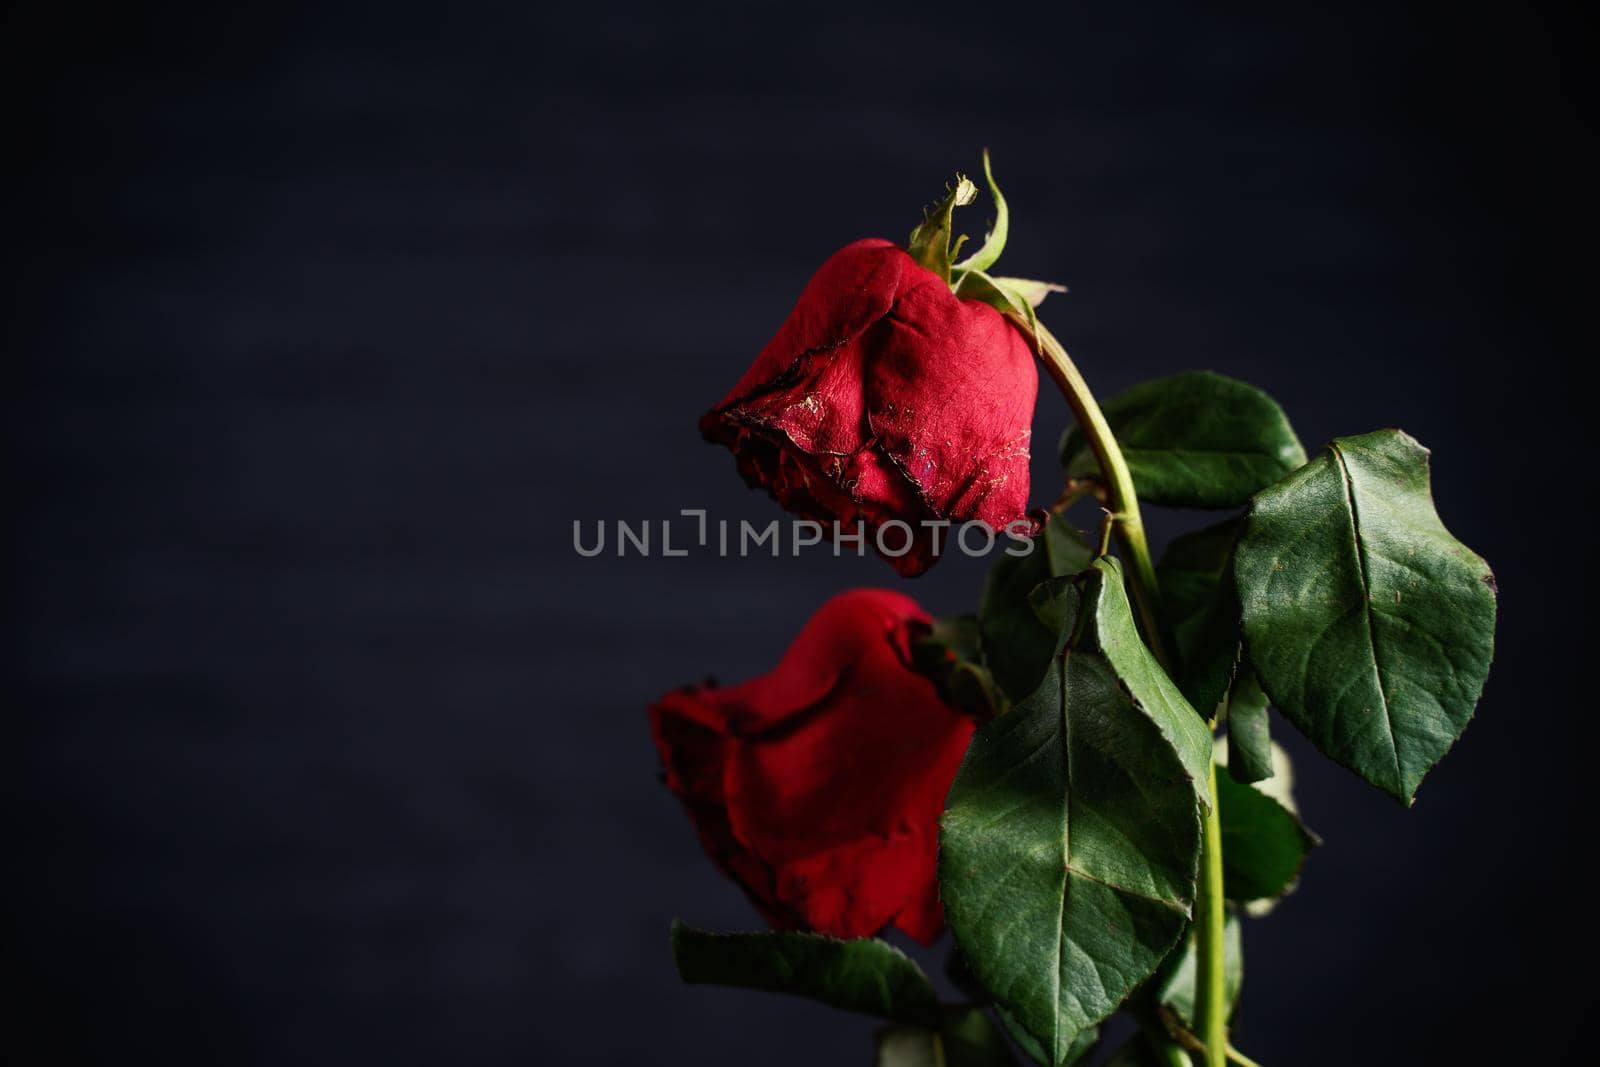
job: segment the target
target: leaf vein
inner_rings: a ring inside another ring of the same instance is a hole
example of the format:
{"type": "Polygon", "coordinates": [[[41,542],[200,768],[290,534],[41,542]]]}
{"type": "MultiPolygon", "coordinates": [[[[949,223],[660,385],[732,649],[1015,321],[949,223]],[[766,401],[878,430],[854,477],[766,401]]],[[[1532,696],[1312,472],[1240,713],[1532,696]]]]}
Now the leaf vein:
{"type": "Polygon", "coordinates": [[[1368,582],[1365,544],[1360,532],[1359,513],[1353,490],[1353,483],[1345,457],[1336,441],[1328,446],[1337,460],[1345,493],[1362,600],[1362,614],[1373,667],[1374,681],[1378,689],[1389,737],[1394,764],[1396,788],[1401,791],[1405,789],[1392,710],[1380,663],[1371,609],[1371,592],[1368,582]]]}

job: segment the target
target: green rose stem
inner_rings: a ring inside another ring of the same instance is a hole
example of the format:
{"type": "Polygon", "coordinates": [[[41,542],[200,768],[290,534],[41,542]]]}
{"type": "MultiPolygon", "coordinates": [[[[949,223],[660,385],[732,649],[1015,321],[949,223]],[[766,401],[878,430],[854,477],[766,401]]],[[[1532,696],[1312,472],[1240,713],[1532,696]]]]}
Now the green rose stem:
{"type": "Polygon", "coordinates": [[[1208,786],[1212,809],[1203,815],[1203,836],[1201,854],[1201,872],[1196,895],[1196,932],[1197,972],[1195,1014],[1200,1037],[1206,1046],[1206,1061],[1210,1067],[1223,1067],[1227,1059],[1227,1005],[1225,987],[1224,935],[1226,920],[1223,863],[1216,766],[1213,758],[1208,769],[1208,786]]]}
{"type": "Polygon", "coordinates": [[[1227,1051],[1227,1057],[1229,1061],[1241,1067],[1262,1067],[1257,1062],[1236,1049],[1229,1045],[1227,1051]]]}
{"type": "MultiPolygon", "coordinates": [[[[1128,560],[1133,598],[1144,625],[1146,637],[1157,659],[1171,672],[1175,665],[1161,615],[1159,586],[1144,530],[1131,473],[1107,421],[1081,373],[1057,339],[1042,324],[1011,313],[1008,317],[1026,334],[1035,337],[1041,360],[1061,391],[1095,455],[1106,482],[1108,502],[1114,531],[1128,560]]],[[[1212,810],[1204,814],[1200,878],[1197,886],[1195,927],[1198,964],[1195,1013],[1199,1039],[1205,1046],[1205,1067],[1226,1067],[1228,1053],[1224,957],[1225,906],[1220,822],[1215,799],[1218,793],[1214,760],[1208,769],[1212,810]]]]}

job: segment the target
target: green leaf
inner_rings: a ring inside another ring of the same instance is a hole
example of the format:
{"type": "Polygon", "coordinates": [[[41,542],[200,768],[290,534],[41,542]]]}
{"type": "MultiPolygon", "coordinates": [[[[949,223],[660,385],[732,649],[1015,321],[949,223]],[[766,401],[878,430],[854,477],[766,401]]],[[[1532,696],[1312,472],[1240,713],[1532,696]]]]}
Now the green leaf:
{"type": "Polygon", "coordinates": [[[1192,908],[1210,734],[1138,639],[1117,565],[1101,559],[1081,576],[1053,581],[1034,594],[1055,601],[1055,615],[1072,621],[1072,637],[1033,693],[1008,714],[980,727],[952,787],[942,825],[940,870],[947,920],[965,957],[982,984],[1058,1064],[1064,1063],[1083,1033],[1113,1012],[1157,968],[1184,928],[1192,908]]]}
{"type": "MultiPolygon", "coordinates": [[[[996,1014],[1003,1027],[1014,1043],[1034,1062],[1044,1065],[1049,1064],[1049,1058],[1042,1044],[1004,1007],[996,1007],[996,1014]]],[[[1085,1060],[1098,1044],[1100,1039],[1099,1027],[1090,1027],[1080,1033],[1078,1038],[1068,1050],[1062,1067],[1069,1067],[1085,1060]]]]}
{"type": "Polygon", "coordinates": [[[1014,1067],[1016,1062],[1000,1030],[983,1010],[973,1007],[952,1007],[944,1009],[937,1027],[898,1025],[883,1028],[877,1035],[876,1067],[1014,1067]]]}
{"type": "Polygon", "coordinates": [[[995,222],[979,251],[954,266],[957,270],[987,271],[1000,257],[1007,239],[1009,216],[1007,204],[993,176],[989,152],[986,148],[983,152],[983,165],[985,178],[995,207],[995,222]]]}
{"type": "MultiPolygon", "coordinates": [[[[1015,1044],[1034,1062],[1048,1067],[1050,1059],[1049,1054],[1044,1047],[1016,1018],[1012,1013],[1002,1007],[996,1007],[996,1014],[1005,1030],[1015,1044]]],[[[1086,1037],[1092,1042],[1098,1040],[1098,1028],[1094,1027],[1084,1031],[1080,1036],[1080,1041],[1086,1037]]]]}
{"type": "Polygon", "coordinates": [[[951,259],[958,252],[965,237],[957,238],[952,249],[952,216],[955,207],[972,203],[976,196],[976,187],[966,176],[957,174],[955,186],[947,188],[945,196],[927,211],[922,222],[913,230],[909,242],[908,252],[915,261],[936,274],[948,284],[951,279],[951,259]]]}
{"type": "MultiPolygon", "coordinates": [[[[996,1013],[1010,1038],[1033,1062],[1043,1065],[1049,1065],[1049,1057],[1043,1045],[1035,1038],[1004,1008],[997,1008],[996,1013]]],[[[1100,1031],[1098,1027],[1090,1027],[1080,1033],[1077,1039],[1067,1051],[1060,1067],[1070,1067],[1087,1059],[1100,1042],[1100,1031]]]]}
{"type": "MultiPolygon", "coordinates": [[[[1098,597],[1094,618],[1094,637],[1121,684],[1158,727],[1179,756],[1196,787],[1203,807],[1209,808],[1211,803],[1206,784],[1210,769],[1212,734],[1144,643],[1136,625],[1119,564],[1114,560],[1100,557],[1087,574],[1086,593],[1098,597]]],[[[1031,598],[1037,602],[1042,593],[1037,589],[1031,598]]]]}
{"type": "Polygon", "coordinates": [[[989,571],[980,602],[978,621],[985,662],[997,683],[1013,702],[1029,695],[1037,688],[1058,645],[1058,634],[1040,621],[1028,600],[1034,588],[1050,578],[1077,573],[1091,566],[1093,550],[1063,516],[1053,515],[1040,535],[1032,540],[1032,552],[1024,556],[1001,555],[989,571]]]}
{"type": "Polygon", "coordinates": [[[777,932],[723,935],[700,931],[674,920],[671,930],[672,953],[682,979],[689,984],[712,984],[783,993],[809,998],[843,1010],[934,1026],[939,1018],[937,997],[931,983],[918,966],[896,948],[878,939],[843,940],[809,933],[777,932]]]}
{"type": "Polygon", "coordinates": [[[1229,692],[1227,705],[1229,773],[1235,781],[1247,784],[1271,778],[1274,774],[1267,698],[1252,674],[1245,672],[1236,678],[1229,692]]]}
{"type": "MultiPolygon", "coordinates": [[[[1299,810],[1293,794],[1294,784],[1294,772],[1293,763],[1287,752],[1275,742],[1270,742],[1270,758],[1274,771],[1273,776],[1250,784],[1252,788],[1274,800],[1283,808],[1298,819],[1299,810]]],[[[1269,914],[1277,907],[1280,897],[1268,897],[1246,902],[1241,906],[1244,913],[1252,917],[1261,917],[1269,914]]],[[[1226,770],[1230,761],[1228,748],[1224,746],[1215,750],[1219,769],[1226,770]]],[[[1321,839],[1304,826],[1302,821],[1301,828],[1319,844],[1321,839]]],[[[1282,895],[1286,895],[1295,888],[1292,882],[1282,895]]]]}
{"type": "Polygon", "coordinates": [[[1237,516],[1179,536],[1171,541],[1156,567],[1165,609],[1168,611],[1174,636],[1192,641],[1191,631],[1197,627],[1209,607],[1243,525],[1243,516],[1237,516]]]}
{"type": "Polygon", "coordinates": [[[1230,768],[1236,780],[1248,782],[1272,777],[1267,698],[1250,672],[1237,672],[1241,638],[1238,601],[1230,571],[1233,548],[1245,524],[1240,516],[1176,538],[1163,555],[1156,569],[1171,630],[1177,642],[1183,662],[1180,683],[1186,696],[1197,709],[1219,707],[1229,723],[1229,744],[1236,750],[1230,768]]]}
{"type": "Polygon", "coordinates": [[[1227,579],[1236,540],[1243,527],[1242,518],[1235,517],[1174,539],[1162,556],[1157,573],[1169,626],[1178,646],[1182,667],[1178,679],[1185,695],[1195,708],[1209,717],[1225,697],[1234,676],[1240,649],[1239,611],[1232,581],[1227,579]]]}
{"type": "Polygon", "coordinates": [[[939,617],[928,632],[914,638],[911,644],[912,666],[935,683],[943,700],[983,721],[1007,710],[1010,702],[981,661],[981,634],[976,616],[960,615],[939,617]]]}
{"type": "Polygon", "coordinates": [[[1235,555],[1246,654],[1271,702],[1327,756],[1409,805],[1423,777],[1461,735],[1472,715],[1492,659],[1496,604],[1493,575],[1485,562],[1449,534],[1431,500],[1427,449],[1400,431],[1388,430],[1335,440],[1305,467],[1257,496],[1235,555]]]}
{"type": "Polygon", "coordinates": [[[1070,1067],[1087,1059],[1098,1044],[1100,1039],[1100,1033],[1098,1027],[1092,1027],[1081,1032],[1076,1040],[1068,1050],[1064,1060],[1063,1067],[1070,1067]]]}
{"type": "MultiPolygon", "coordinates": [[[[1048,1058],[1039,1042],[1003,1007],[993,1004],[993,996],[979,982],[957,944],[953,946],[946,963],[946,973],[958,990],[976,1003],[993,1006],[998,1020],[1011,1039],[1028,1057],[1041,1064],[1046,1063],[1048,1058]]],[[[1082,1033],[1069,1053],[1068,1064],[1079,1062],[1091,1052],[1099,1040],[1099,1028],[1091,1028],[1082,1033]]]]}
{"type": "MultiPolygon", "coordinates": [[[[1305,463],[1305,453],[1282,410],[1266,393],[1250,385],[1208,371],[1183,373],[1134,386],[1103,405],[1104,413],[1127,459],[1139,497],[1152,503],[1182,507],[1226,508],[1244,505],[1252,495],[1305,463]]],[[[1098,464],[1082,433],[1075,426],[1062,437],[1061,458],[1069,477],[1099,476],[1098,464]]]]}
{"type": "Polygon", "coordinates": [[[964,711],[981,722],[1009,710],[1010,702],[988,671],[980,665],[970,662],[961,662],[954,665],[940,687],[941,696],[951,705],[964,711]]]}
{"type": "MultiPolygon", "coordinates": [[[[1198,958],[1195,934],[1191,927],[1180,948],[1174,951],[1165,963],[1155,983],[1154,996],[1159,1003],[1172,1010],[1186,1029],[1193,1030],[1198,958]]],[[[1243,961],[1241,923],[1231,911],[1226,920],[1223,943],[1225,1004],[1230,1018],[1234,1013],[1243,982],[1243,961]]]]}
{"type": "Polygon", "coordinates": [[[1247,902],[1279,897],[1292,888],[1311,849],[1321,842],[1285,805],[1253,786],[1239,783],[1230,775],[1218,775],[1217,791],[1223,848],[1225,896],[1232,901],[1247,902]]]}

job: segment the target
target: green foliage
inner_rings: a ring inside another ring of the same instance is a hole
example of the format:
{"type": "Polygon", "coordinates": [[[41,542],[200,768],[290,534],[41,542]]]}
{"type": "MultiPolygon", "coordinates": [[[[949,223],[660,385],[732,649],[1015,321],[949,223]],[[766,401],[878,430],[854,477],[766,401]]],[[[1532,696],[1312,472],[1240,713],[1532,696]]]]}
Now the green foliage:
{"type": "Polygon", "coordinates": [[[697,930],[675,920],[670,931],[673,955],[682,980],[691,984],[713,984],[798,995],[844,1010],[936,1027],[940,1020],[937,994],[923,971],[899,950],[879,939],[844,940],[807,933],[779,932],[724,935],[697,930]]]}
{"type": "Polygon", "coordinates": [[[1243,525],[1242,517],[1233,517],[1173,539],[1159,561],[1157,569],[1163,601],[1171,619],[1173,632],[1187,647],[1192,645],[1218,588],[1220,580],[1243,525]]]}
{"type": "Polygon", "coordinates": [[[1227,705],[1229,772],[1235,781],[1247,784],[1271,778],[1274,774],[1268,702],[1253,674],[1246,672],[1236,677],[1228,695],[1227,705]]]}
{"type": "Polygon", "coordinates": [[[1217,792],[1223,842],[1224,889],[1227,898],[1241,903],[1276,898],[1292,888],[1311,849],[1321,843],[1318,837],[1302,824],[1297,815],[1271,796],[1253,786],[1237,782],[1231,775],[1218,775],[1217,792]]]}
{"type": "MultiPolygon", "coordinates": [[[[1140,498],[1156,504],[1213,509],[1243,506],[1251,497],[1305,462],[1305,453],[1283,412],[1269,396],[1251,385],[1207,371],[1192,371],[1137,385],[1104,403],[1103,411],[1127,460],[1140,498]]],[[[1083,432],[1075,426],[1061,439],[1061,460],[1068,477],[1097,476],[1098,464],[1083,432]]]]}
{"type": "Polygon", "coordinates": [[[1034,542],[1032,552],[1024,556],[1001,555],[990,568],[980,602],[978,624],[985,662],[999,687],[1014,701],[1024,699],[1037,688],[1058,645],[1058,633],[1040,620],[1028,599],[1035,588],[1052,578],[1075,574],[1091,566],[1093,551],[1063,515],[1054,515],[1034,542]]]}
{"type": "MultiPolygon", "coordinates": [[[[1002,1007],[996,1009],[996,1015],[1013,1042],[1034,1062],[1043,1065],[1049,1064],[1050,1059],[1043,1045],[1017,1021],[1011,1013],[1002,1007]]],[[[1086,1060],[1100,1042],[1100,1032],[1098,1027],[1091,1027],[1081,1032],[1065,1055],[1062,1067],[1070,1067],[1086,1060]]]]}
{"type": "Polygon", "coordinates": [[[1004,712],[1011,703],[981,660],[981,639],[977,616],[963,615],[938,618],[929,632],[914,639],[911,647],[913,667],[934,681],[946,702],[965,711],[982,721],[1004,712]]]}
{"type": "Polygon", "coordinates": [[[1242,518],[1234,518],[1173,539],[1156,569],[1170,629],[1177,643],[1182,665],[1178,677],[1182,690],[1196,709],[1209,717],[1229,692],[1239,657],[1240,642],[1238,601],[1229,574],[1234,546],[1243,527],[1242,518]]]}
{"type": "MultiPolygon", "coordinates": [[[[1170,1010],[1184,1027],[1193,1030],[1198,962],[1195,932],[1191,929],[1178,948],[1165,961],[1154,983],[1153,996],[1156,1002],[1170,1010]]],[[[1225,996],[1229,1016],[1234,1013],[1243,983],[1244,972],[1241,924],[1236,914],[1229,914],[1224,931],[1223,943],[1224,949],[1225,996]]]]}
{"type": "Polygon", "coordinates": [[[1103,559],[1079,577],[1051,582],[1034,593],[1035,605],[1072,626],[1039,686],[1010,712],[980,729],[950,792],[941,841],[941,881],[948,922],[974,973],[1000,1004],[1060,1065],[1078,1040],[1153,973],[1188,923],[1193,896],[1210,737],[1203,724],[1139,641],[1117,566],[1103,559]]]}
{"type": "Polygon", "coordinates": [[[1328,756],[1409,805],[1424,775],[1464,731],[1481,693],[1492,657],[1496,602],[1493,577],[1486,563],[1448,533],[1432,505],[1427,449],[1397,430],[1336,439],[1309,464],[1255,497],[1236,554],[1235,570],[1247,657],[1272,703],[1328,756]]]}
{"type": "MultiPolygon", "coordinates": [[[[1210,808],[1206,784],[1211,756],[1211,734],[1144,642],[1135,623],[1119,563],[1101,557],[1080,581],[1086,596],[1094,599],[1093,625],[1083,639],[1097,643],[1123,687],[1155,724],[1177,753],[1200,796],[1202,807],[1210,808]]],[[[1049,587],[1031,595],[1036,608],[1049,587]]]]}

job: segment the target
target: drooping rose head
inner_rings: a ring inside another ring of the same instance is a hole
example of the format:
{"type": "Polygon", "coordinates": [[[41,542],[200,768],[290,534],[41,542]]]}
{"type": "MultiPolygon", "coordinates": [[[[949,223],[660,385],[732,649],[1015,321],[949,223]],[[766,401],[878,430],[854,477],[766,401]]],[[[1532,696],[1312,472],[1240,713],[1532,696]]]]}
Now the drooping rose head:
{"type": "Polygon", "coordinates": [[[930,942],[944,926],[936,879],[938,823],[946,795],[976,725],[974,719],[941,701],[932,681],[911,668],[911,641],[928,627],[929,617],[910,599],[890,591],[862,589],[836,596],[815,613],[772,673],[726,689],[709,684],[669,692],[649,712],[668,787],[682,799],[709,855],[743,887],[773,925],[846,937],[872,936],[892,923],[921,942],[930,942]]]}
{"type": "MultiPolygon", "coordinates": [[[[996,308],[994,279],[949,263],[948,226],[955,193],[944,203],[942,220],[932,214],[912,240],[913,255],[883,239],[858,240],[831,256],[809,282],[789,317],[728,395],[699,422],[706,439],[730,447],[748,484],[767,489],[785,509],[849,533],[862,524],[869,542],[905,576],[920,574],[938,558],[933,545],[948,543],[951,531],[927,524],[981,520],[997,531],[1025,517],[1029,488],[1029,445],[1038,381],[1030,343],[996,308]],[[950,279],[961,285],[967,274],[976,274],[989,298],[957,296],[950,279]],[[918,238],[935,221],[938,245],[918,238]]],[[[1004,237],[1004,202],[994,190],[1000,215],[981,264],[993,263],[1004,237]]]]}

